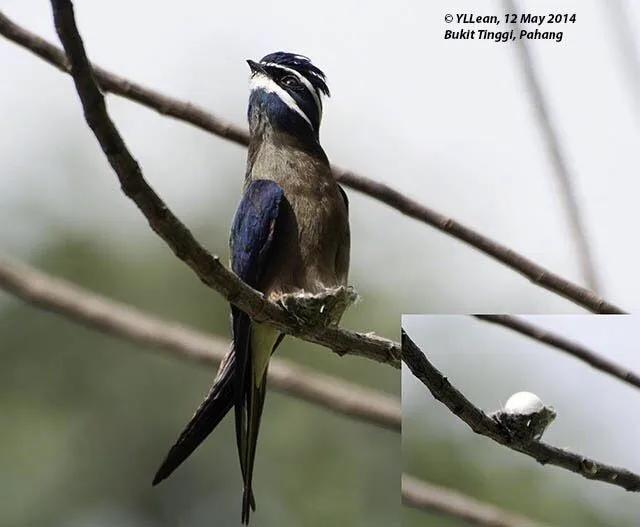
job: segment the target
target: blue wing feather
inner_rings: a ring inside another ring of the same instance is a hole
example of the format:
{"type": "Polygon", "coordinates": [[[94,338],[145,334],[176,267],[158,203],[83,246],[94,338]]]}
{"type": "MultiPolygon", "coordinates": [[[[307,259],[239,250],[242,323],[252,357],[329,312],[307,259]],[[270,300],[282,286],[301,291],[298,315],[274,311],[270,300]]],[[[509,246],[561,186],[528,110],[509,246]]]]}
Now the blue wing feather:
{"type": "MultiPolygon", "coordinates": [[[[267,180],[255,180],[246,188],[233,220],[230,237],[231,261],[232,270],[248,285],[257,288],[266,268],[274,238],[277,234],[277,222],[285,192],[274,182],[267,180]]],[[[248,522],[249,508],[256,509],[251,486],[253,458],[257,436],[256,420],[259,421],[264,397],[264,384],[259,390],[259,396],[251,395],[256,388],[248,377],[251,377],[251,319],[244,313],[232,305],[233,345],[236,357],[235,386],[235,406],[236,436],[244,485],[242,522],[248,522]],[[251,431],[249,435],[248,422],[251,422],[251,431]]]]}
{"type": "Polygon", "coordinates": [[[236,212],[232,226],[230,239],[231,253],[231,268],[244,282],[255,288],[264,271],[265,261],[273,239],[276,221],[284,194],[282,190],[275,182],[267,180],[256,180],[251,183],[246,190],[236,212]]]}
{"type": "MultiPolygon", "coordinates": [[[[249,346],[251,326],[249,316],[232,306],[233,332],[234,346],[222,365],[209,394],[167,455],[153,481],[154,485],[169,476],[201,443],[212,431],[234,405],[245,404],[245,382],[250,360],[249,346]]],[[[230,238],[232,269],[241,279],[253,287],[257,287],[265,266],[275,233],[276,223],[283,198],[283,190],[273,181],[259,180],[251,183],[245,192],[236,213],[232,226],[230,238]]],[[[242,426],[237,417],[236,428],[240,448],[242,426]]],[[[244,478],[247,473],[244,461],[245,456],[241,455],[241,466],[244,478]]],[[[249,489],[248,497],[251,506],[254,507],[252,494],[249,489]]],[[[241,449],[246,449],[246,441],[243,436],[241,449]]]]}

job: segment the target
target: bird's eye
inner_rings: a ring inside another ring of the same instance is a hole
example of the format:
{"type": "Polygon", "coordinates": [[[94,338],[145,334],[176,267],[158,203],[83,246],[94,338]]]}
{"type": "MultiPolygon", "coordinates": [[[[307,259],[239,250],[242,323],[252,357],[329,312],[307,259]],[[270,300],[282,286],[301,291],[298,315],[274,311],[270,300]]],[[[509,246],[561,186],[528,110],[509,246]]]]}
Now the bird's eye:
{"type": "Polygon", "coordinates": [[[301,87],[301,85],[298,80],[294,75],[287,75],[281,79],[281,83],[285,86],[292,89],[297,89],[301,87]]]}

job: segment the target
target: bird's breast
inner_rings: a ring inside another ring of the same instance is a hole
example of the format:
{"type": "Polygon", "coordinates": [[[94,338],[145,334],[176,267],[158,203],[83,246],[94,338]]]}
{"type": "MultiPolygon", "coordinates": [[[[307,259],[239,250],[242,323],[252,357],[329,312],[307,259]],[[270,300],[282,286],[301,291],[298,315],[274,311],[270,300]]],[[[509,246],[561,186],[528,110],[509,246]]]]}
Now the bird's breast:
{"type": "Polygon", "coordinates": [[[266,179],[275,181],[282,189],[286,198],[280,218],[269,263],[261,289],[265,293],[274,295],[301,290],[309,292],[318,292],[324,289],[346,284],[348,271],[349,233],[347,207],[325,159],[317,159],[305,152],[273,148],[257,154],[249,173],[249,180],[266,179]]]}

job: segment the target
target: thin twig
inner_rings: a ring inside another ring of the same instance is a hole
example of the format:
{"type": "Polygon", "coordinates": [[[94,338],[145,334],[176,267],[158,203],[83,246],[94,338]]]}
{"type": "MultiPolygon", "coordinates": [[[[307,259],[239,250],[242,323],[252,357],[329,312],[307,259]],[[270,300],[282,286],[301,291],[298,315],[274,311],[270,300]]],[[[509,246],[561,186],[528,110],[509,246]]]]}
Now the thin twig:
{"type": "Polygon", "coordinates": [[[85,119],[94,133],[119,180],[123,191],[137,206],[147,219],[151,227],[167,244],[179,259],[186,263],[203,282],[246,313],[255,321],[265,323],[285,333],[325,346],[341,355],[348,354],[363,356],[399,368],[400,347],[398,343],[374,335],[360,333],[332,326],[311,325],[299,320],[281,306],[265,298],[262,294],[248,286],[233,273],[227,269],[198,242],[184,224],[178,219],[144,179],[140,167],[129,151],[107,112],[104,98],[96,83],[75,23],[72,4],[67,0],[51,0],[56,28],[70,61],[72,75],[84,112],[85,119]]]}
{"type": "MultiPolygon", "coordinates": [[[[592,251],[586,231],[584,219],[574,185],[574,178],[570,171],[560,143],[559,135],[554,126],[547,100],[533,62],[529,48],[526,40],[522,39],[515,43],[519,59],[538,122],[553,166],[553,171],[558,181],[570,225],[574,238],[582,271],[588,286],[594,291],[601,292],[601,285],[597,274],[592,251]]],[[[514,0],[503,0],[505,12],[511,14],[518,14],[522,11],[516,7],[514,0]]],[[[519,33],[520,25],[516,21],[515,28],[519,33]]]]}
{"type": "MultiPolygon", "coordinates": [[[[175,356],[211,365],[217,365],[229,350],[229,343],[224,339],[203,333],[180,324],[160,319],[128,305],[114,301],[60,279],[52,277],[25,264],[0,259],[0,288],[34,306],[63,316],[75,322],[110,335],[125,339],[135,344],[163,350],[175,356]]],[[[373,424],[399,432],[401,428],[401,416],[400,403],[391,396],[295,365],[283,359],[272,358],[269,369],[269,386],[281,392],[355,419],[373,424]]]]}
{"type": "MultiPolygon", "coordinates": [[[[565,279],[510,249],[447,216],[425,206],[382,183],[377,182],[348,170],[333,166],[334,177],[343,184],[380,201],[408,216],[431,226],[471,246],[526,277],[537,286],[544,288],[590,311],[598,313],[625,313],[622,309],[589,290],[565,279]]],[[[111,73],[97,66],[93,66],[95,79],[99,82],[102,89],[133,100],[161,113],[181,120],[226,139],[242,145],[248,144],[248,135],[245,130],[213,115],[198,106],[175,99],[111,73]]],[[[15,24],[0,12],[0,33],[10,40],[24,47],[64,72],[70,73],[70,66],[61,50],[40,37],[15,24]]]]}
{"type": "Polygon", "coordinates": [[[624,468],[604,464],[576,453],[535,440],[527,441],[520,440],[506,430],[498,421],[493,419],[472,403],[458,390],[447,379],[427,358],[403,330],[402,332],[402,358],[413,374],[417,378],[426,386],[435,398],[446,406],[475,432],[511,449],[530,456],[540,463],[554,465],[576,473],[588,479],[597,480],[635,492],[640,492],[640,476],[624,468]]]}
{"type": "Polygon", "coordinates": [[[464,521],[472,525],[487,527],[543,527],[541,523],[511,512],[501,509],[494,505],[483,502],[454,490],[427,483],[407,474],[402,474],[402,503],[409,507],[425,511],[438,513],[464,521]]]}
{"type": "Polygon", "coordinates": [[[506,327],[530,338],[565,352],[601,371],[613,376],[635,387],[640,388],[640,376],[580,343],[576,342],[526,321],[520,318],[508,315],[474,315],[479,319],[506,327]]]}

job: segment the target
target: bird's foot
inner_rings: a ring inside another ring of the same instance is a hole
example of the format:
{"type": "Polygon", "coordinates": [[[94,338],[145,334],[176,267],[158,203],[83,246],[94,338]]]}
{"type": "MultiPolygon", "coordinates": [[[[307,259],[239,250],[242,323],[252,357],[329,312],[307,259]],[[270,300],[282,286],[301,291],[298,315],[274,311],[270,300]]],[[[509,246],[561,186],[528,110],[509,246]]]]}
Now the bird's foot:
{"type": "Polygon", "coordinates": [[[340,286],[333,288],[328,288],[318,293],[310,293],[302,291],[283,294],[277,299],[278,303],[300,323],[306,325],[320,326],[337,325],[345,310],[359,298],[355,289],[350,286],[340,286]]]}

